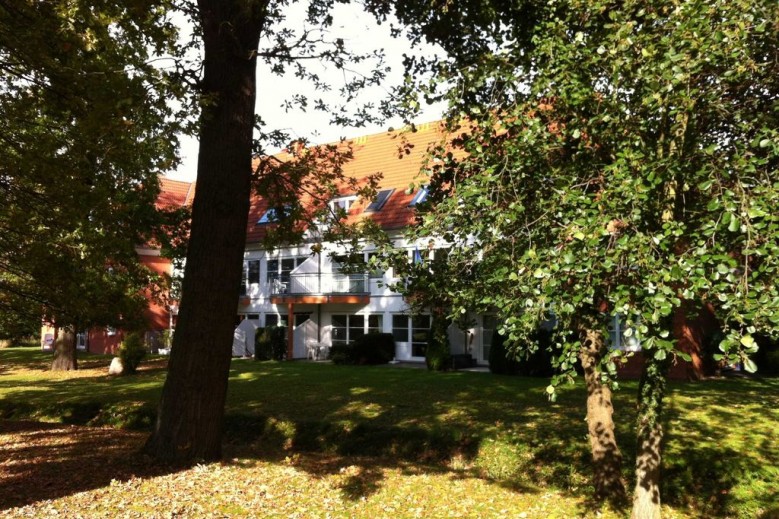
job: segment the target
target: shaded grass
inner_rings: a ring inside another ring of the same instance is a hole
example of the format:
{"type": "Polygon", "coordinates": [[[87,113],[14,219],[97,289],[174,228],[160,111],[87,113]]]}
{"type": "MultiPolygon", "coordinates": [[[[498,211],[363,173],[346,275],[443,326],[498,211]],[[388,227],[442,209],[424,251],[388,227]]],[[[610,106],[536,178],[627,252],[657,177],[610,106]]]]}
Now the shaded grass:
{"type": "MultiPolygon", "coordinates": [[[[284,463],[290,460],[317,478],[338,478],[342,499],[359,500],[382,494],[390,483],[386,471],[486,482],[509,491],[531,495],[566,495],[573,499],[559,508],[574,515],[586,511],[583,504],[589,494],[589,455],[584,418],[584,391],[581,385],[563,389],[556,404],[545,400],[546,380],[462,372],[433,374],[423,370],[346,366],[312,363],[282,363],[235,360],[231,368],[226,421],[227,449],[240,457],[284,463]],[[344,460],[349,460],[349,472],[344,476],[344,460]]],[[[664,464],[663,493],[667,515],[690,516],[774,517],[779,511],[779,384],[778,380],[742,379],[689,384],[671,383],[666,414],[667,441],[664,464]]],[[[100,366],[78,374],[56,375],[43,371],[48,365],[41,353],[11,349],[0,351],[0,361],[7,370],[0,372],[0,417],[149,429],[165,375],[158,367],[144,367],[137,375],[114,378],[105,376],[110,357],[90,357],[86,366],[100,366]]],[[[635,383],[629,381],[614,395],[619,442],[626,457],[624,476],[630,481],[634,455],[635,383]]]]}

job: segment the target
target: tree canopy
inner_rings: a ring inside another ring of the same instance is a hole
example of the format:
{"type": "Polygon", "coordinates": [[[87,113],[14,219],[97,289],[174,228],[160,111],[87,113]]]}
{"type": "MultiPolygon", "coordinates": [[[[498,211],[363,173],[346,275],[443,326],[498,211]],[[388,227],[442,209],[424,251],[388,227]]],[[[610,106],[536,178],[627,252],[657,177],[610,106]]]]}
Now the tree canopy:
{"type": "MultiPolygon", "coordinates": [[[[568,1],[552,2],[537,11],[525,39],[498,37],[479,49],[478,60],[453,53],[442,84],[450,101],[449,125],[456,139],[434,150],[428,171],[430,192],[413,239],[439,239],[451,247],[448,270],[462,273],[434,286],[443,300],[451,301],[453,316],[472,310],[497,310],[503,320],[502,331],[518,351],[534,348],[527,340],[542,321],[554,316],[558,330],[557,383],[571,376],[584,340],[582,326],[606,335],[610,315],[619,314],[648,360],[640,397],[639,450],[636,509],[651,516],[659,507],[659,490],[650,481],[659,465],[659,419],[664,371],[673,357],[685,358],[671,334],[672,313],[711,303],[727,335],[720,345],[720,358],[756,369],[748,355],[756,350],[754,332],[779,332],[779,265],[778,168],[779,158],[778,4],[764,0],[667,2],[568,1]]],[[[484,25],[497,34],[511,34],[512,10],[496,1],[483,8],[508,14],[484,25]]],[[[597,375],[607,381],[627,353],[613,350],[602,356],[597,375]]],[[[458,43],[468,53],[472,43],[458,43]]]]}
{"type": "Polygon", "coordinates": [[[159,283],[138,262],[134,247],[150,240],[166,219],[155,207],[159,174],[176,163],[176,123],[170,103],[180,92],[165,70],[154,65],[155,57],[176,54],[176,29],[168,18],[169,2],[42,2],[11,1],[0,3],[0,146],[4,158],[0,170],[0,307],[4,313],[35,313],[63,327],[117,324],[135,319],[143,303],[142,288],[159,283]]]}

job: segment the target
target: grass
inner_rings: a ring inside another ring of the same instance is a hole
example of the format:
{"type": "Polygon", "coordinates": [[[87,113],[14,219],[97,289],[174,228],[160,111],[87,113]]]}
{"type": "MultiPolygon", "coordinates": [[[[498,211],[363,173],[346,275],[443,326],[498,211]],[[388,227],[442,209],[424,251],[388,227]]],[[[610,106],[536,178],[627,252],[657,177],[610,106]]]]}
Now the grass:
{"type": "MultiPolygon", "coordinates": [[[[449,515],[471,517],[570,517],[600,513],[604,517],[623,517],[625,510],[596,510],[589,501],[589,453],[584,420],[584,391],[580,385],[564,389],[556,403],[547,402],[544,391],[547,380],[463,372],[441,373],[386,367],[361,367],[299,362],[281,363],[234,360],[231,369],[226,422],[227,463],[199,466],[185,472],[163,471],[139,460],[140,466],[118,463],[128,474],[112,491],[112,476],[68,489],[8,501],[21,516],[41,501],[64,510],[77,505],[84,491],[121,500],[121,492],[142,493],[144,503],[164,502],[169,513],[175,511],[170,498],[185,480],[190,498],[182,499],[177,510],[186,515],[344,517],[401,517],[449,515]],[[235,481],[245,481],[251,491],[234,496],[235,481]],[[219,487],[227,498],[196,490],[219,487]]],[[[666,517],[779,517],[779,381],[775,379],[730,379],[691,384],[671,383],[667,402],[663,494],[666,517]]],[[[0,418],[82,425],[105,425],[144,432],[150,428],[165,374],[163,358],[145,362],[137,375],[114,378],[106,376],[109,357],[82,357],[83,372],[60,374],[49,373],[49,356],[28,348],[0,349],[0,418]]],[[[619,441],[625,455],[625,479],[632,479],[636,383],[627,381],[614,397],[619,441]]],[[[30,427],[31,431],[11,434],[11,438],[40,438],[42,454],[52,434],[30,427]]],[[[155,515],[147,505],[128,502],[128,514],[155,515]]],[[[123,439],[138,448],[146,434],[121,432],[123,439]]],[[[115,459],[133,458],[131,447],[117,448],[115,459]]],[[[96,456],[87,436],[80,456],[96,456]]]]}

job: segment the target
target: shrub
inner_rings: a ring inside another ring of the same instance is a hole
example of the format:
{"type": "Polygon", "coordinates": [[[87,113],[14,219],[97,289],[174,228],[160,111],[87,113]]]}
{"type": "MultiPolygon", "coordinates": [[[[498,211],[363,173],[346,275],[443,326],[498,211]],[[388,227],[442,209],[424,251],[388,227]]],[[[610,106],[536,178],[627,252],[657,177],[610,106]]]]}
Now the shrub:
{"type": "Polygon", "coordinates": [[[270,334],[270,327],[260,327],[256,329],[255,338],[255,360],[262,361],[266,361],[272,359],[272,348],[270,334]]]}
{"type": "Polygon", "coordinates": [[[392,334],[380,333],[369,333],[348,344],[334,344],[330,349],[330,359],[335,364],[370,365],[385,364],[394,358],[395,352],[395,343],[392,334]]]}
{"type": "Polygon", "coordinates": [[[170,349],[173,343],[173,339],[174,333],[171,329],[166,329],[161,332],[160,341],[162,345],[162,348],[166,349],[170,349]]]}
{"type": "Polygon", "coordinates": [[[552,363],[552,354],[548,350],[552,343],[552,331],[540,328],[529,339],[536,344],[536,350],[531,355],[516,357],[508,350],[505,336],[500,335],[496,329],[493,334],[489,358],[489,365],[491,373],[500,374],[545,377],[549,377],[555,372],[552,363]]]}
{"type": "Polygon", "coordinates": [[[554,371],[552,364],[552,353],[547,350],[551,347],[552,339],[552,331],[540,328],[533,336],[531,340],[536,344],[536,350],[528,356],[517,359],[517,374],[524,376],[549,377],[553,375],[554,371]]]}
{"type": "Polygon", "coordinates": [[[363,361],[362,364],[385,364],[390,362],[395,356],[395,343],[393,335],[389,333],[370,333],[359,338],[356,342],[356,348],[363,361]]]}
{"type": "Polygon", "coordinates": [[[513,357],[509,359],[505,341],[505,336],[499,334],[497,328],[493,333],[489,356],[489,367],[491,372],[495,374],[509,375],[513,375],[517,373],[519,368],[518,363],[513,357]]]}
{"type": "Polygon", "coordinates": [[[287,347],[287,328],[282,326],[270,326],[262,328],[257,328],[255,336],[255,360],[275,360],[280,361],[285,359],[287,347]]]}
{"type": "Polygon", "coordinates": [[[759,347],[758,351],[752,356],[758,368],[758,375],[775,376],[779,375],[779,340],[772,340],[769,336],[759,335],[755,337],[759,347]]]}
{"type": "Polygon", "coordinates": [[[441,316],[434,316],[428,336],[428,342],[426,350],[426,362],[428,370],[437,371],[442,371],[450,369],[451,365],[451,354],[448,333],[449,321],[441,316]]]}
{"type": "Polygon", "coordinates": [[[335,364],[344,365],[358,364],[358,359],[356,351],[355,343],[347,343],[349,344],[338,343],[331,346],[329,353],[329,359],[335,364]]]}
{"type": "Polygon", "coordinates": [[[143,339],[140,334],[136,332],[132,332],[125,337],[118,350],[118,355],[122,364],[122,374],[130,374],[134,373],[142,360],[146,356],[147,352],[143,339]]]}

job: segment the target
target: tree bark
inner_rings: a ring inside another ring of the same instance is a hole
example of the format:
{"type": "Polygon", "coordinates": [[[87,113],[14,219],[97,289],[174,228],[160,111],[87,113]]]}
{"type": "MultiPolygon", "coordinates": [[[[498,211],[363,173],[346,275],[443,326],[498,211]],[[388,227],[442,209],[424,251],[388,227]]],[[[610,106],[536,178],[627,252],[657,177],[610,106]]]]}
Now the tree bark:
{"type": "Polygon", "coordinates": [[[59,334],[54,344],[54,359],[52,363],[52,371],[64,371],[77,370],[77,336],[73,328],[69,326],[59,329],[59,334]]]}
{"type": "Polygon", "coordinates": [[[663,430],[661,421],[662,403],[666,387],[666,374],[669,363],[665,360],[658,360],[648,356],[645,361],[639,388],[638,400],[636,474],[636,482],[631,519],[659,519],[661,515],[660,476],[663,430]]]}
{"type": "Polygon", "coordinates": [[[626,502],[626,492],[621,473],[622,457],[616,439],[611,390],[601,379],[599,364],[606,349],[602,333],[592,328],[581,329],[582,343],[580,358],[584,372],[587,391],[587,422],[594,470],[593,479],[596,500],[601,501],[607,500],[617,505],[626,502]]]}
{"type": "Polygon", "coordinates": [[[197,183],[179,315],[179,322],[173,342],[168,375],[164,387],[154,431],[144,447],[146,453],[161,461],[186,464],[201,460],[214,460],[221,457],[221,439],[235,315],[239,293],[249,205],[256,80],[256,51],[265,17],[266,1],[256,2],[200,0],[198,4],[203,35],[205,56],[202,88],[205,101],[201,119],[197,183]]]}

